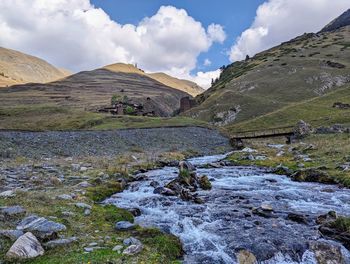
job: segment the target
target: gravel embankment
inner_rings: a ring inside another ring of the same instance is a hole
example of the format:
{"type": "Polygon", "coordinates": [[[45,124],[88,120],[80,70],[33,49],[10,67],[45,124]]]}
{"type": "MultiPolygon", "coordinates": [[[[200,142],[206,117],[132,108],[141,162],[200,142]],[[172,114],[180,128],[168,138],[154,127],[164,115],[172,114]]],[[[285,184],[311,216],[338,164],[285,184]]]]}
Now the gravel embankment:
{"type": "Polygon", "coordinates": [[[120,154],[131,151],[155,152],[176,151],[194,151],[200,155],[216,154],[217,153],[230,150],[229,139],[216,130],[198,127],[184,127],[180,128],[164,128],[134,129],[107,131],[73,131],[61,132],[57,131],[45,132],[24,132],[4,131],[0,132],[0,157],[8,155],[12,157],[21,156],[33,158],[61,156],[107,156],[120,154]]]}

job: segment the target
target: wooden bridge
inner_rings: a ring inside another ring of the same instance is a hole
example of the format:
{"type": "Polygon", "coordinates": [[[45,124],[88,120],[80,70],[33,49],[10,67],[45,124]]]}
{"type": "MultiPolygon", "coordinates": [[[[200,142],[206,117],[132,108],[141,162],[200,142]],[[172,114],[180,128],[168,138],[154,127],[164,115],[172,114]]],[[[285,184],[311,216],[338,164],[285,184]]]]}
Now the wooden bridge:
{"type": "Polygon", "coordinates": [[[287,143],[289,144],[291,143],[291,139],[294,134],[293,130],[294,126],[289,126],[287,127],[281,127],[262,130],[254,130],[238,132],[234,133],[231,137],[231,143],[235,145],[239,144],[243,144],[242,141],[246,139],[254,139],[265,138],[282,137],[286,137],[287,139],[287,143]]]}

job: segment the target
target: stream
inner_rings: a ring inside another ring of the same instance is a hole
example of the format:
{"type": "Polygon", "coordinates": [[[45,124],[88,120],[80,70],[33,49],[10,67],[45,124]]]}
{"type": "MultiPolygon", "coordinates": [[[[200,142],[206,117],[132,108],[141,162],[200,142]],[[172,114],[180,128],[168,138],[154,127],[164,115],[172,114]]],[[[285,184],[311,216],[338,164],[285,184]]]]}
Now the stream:
{"type": "Polygon", "coordinates": [[[153,193],[154,188],[149,185],[153,181],[157,181],[162,187],[178,175],[178,168],[168,167],[143,173],[147,177],[144,181],[133,182],[128,189],[109,198],[105,203],[110,203],[122,208],[138,208],[143,212],[141,216],[134,218],[137,224],[147,227],[157,227],[178,236],[182,241],[185,252],[184,264],[206,263],[237,263],[237,252],[243,249],[248,250],[254,254],[259,262],[263,264],[292,264],[296,263],[311,264],[317,264],[315,253],[309,249],[309,241],[321,241],[338,247],[346,263],[350,263],[350,252],[336,242],[322,239],[318,231],[318,227],[315,222],[316,217],[332,210],[343,216],[350,216],[350,190],[333,185],[293,182],[287,176],[274,175],[262,169],[251,167],[237,167],[203,168],[203,165],[222,160],[226,155],[218,155],[191,159],[187,160],[197,166],[197,175],[207,175],[211,181],[213,187],[211,191],[198,191],[199,197],[205,200],[205,204],[196,204],[184,201],[177,197],[164,196],[153,193]],[[252,213],[252,208],[272,207],[273,211],[265,215],[252,213]],[[294,222],[287,218],[290,213],[301,215],[307,220],[303,223],[294,222]]]}

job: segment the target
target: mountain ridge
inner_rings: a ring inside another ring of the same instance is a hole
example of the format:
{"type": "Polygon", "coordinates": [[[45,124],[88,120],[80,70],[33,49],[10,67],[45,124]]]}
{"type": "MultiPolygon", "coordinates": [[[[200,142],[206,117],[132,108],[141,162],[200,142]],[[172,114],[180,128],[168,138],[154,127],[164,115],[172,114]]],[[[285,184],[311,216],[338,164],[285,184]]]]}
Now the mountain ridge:
{"type": "Polygon", "coordinates": [[[37,57],[30,55],[14,50],[0,47],[0,87],[4,87],[13,85],[17,84],[30,83],[45,83],[53,81],[69,76],[71,73],[64,69],[57,68],[51,64],[37,57]]]}

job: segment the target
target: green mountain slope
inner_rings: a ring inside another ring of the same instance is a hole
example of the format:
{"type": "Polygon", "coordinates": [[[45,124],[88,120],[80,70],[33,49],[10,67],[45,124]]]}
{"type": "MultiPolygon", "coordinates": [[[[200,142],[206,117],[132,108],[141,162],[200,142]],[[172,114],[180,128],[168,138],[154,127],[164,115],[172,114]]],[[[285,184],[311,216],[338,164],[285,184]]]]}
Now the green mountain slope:
{"type": "Polygon", "coordinates": [[[341,109],[333,107],[335,102],[350,103],[350,85],[346,85],[342,88],[325,95],[308,100],[303,101],[299,103],[290,105],[268,114],[239,123],[226,126],[229,132],[233,132],[249,130],[258,130],[295,125],[301,119],[315,126],[326,126],[334,124],[350,124],[350,109],[341,109]]]}
{"type": "Polygon", "coordinates": [[[218,81],[208,90],[195,98],[199,105],[185,114],[221,126],[238,123],[264,115],[303,101],[319,97],[338,89],[350,82],[350,25],[331,32],[305,34],[271,49],[260,53],[246,61],[236,62],[226,67],[223,71],[218,81]]]}

